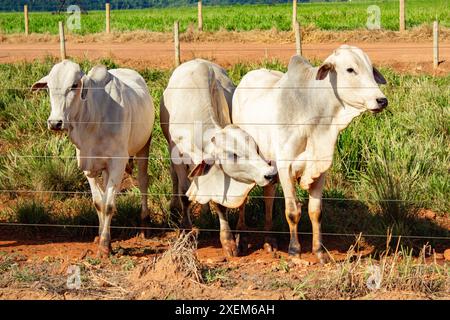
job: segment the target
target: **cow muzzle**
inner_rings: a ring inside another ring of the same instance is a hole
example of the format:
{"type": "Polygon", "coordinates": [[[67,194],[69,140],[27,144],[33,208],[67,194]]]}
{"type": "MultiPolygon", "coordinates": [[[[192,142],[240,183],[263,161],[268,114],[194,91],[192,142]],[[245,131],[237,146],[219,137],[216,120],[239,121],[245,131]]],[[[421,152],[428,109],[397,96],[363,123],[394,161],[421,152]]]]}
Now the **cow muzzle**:
{"type": "Polygon", "coordinates": [[[377,104],[377,108],[369,110],[373,113],[378,113],[380,112],[388,106],[388,99],[383,97],[384,98],[377,98],[376,100],[377,104]]]}
{"type": "Polygon", "coordinates": [[[63,120],[48,120],[48,128],[51,130],[55,131],[59,131],[63,130],[63,124],[64,126],[63,120]]]}
{"type": "Polygon", "coordinates": [[[277,175],[275,172],[274,174],[270,174],[264,175],[264,178],[270,182],[268,183],[274,183],[276,179],[277,175]]]}

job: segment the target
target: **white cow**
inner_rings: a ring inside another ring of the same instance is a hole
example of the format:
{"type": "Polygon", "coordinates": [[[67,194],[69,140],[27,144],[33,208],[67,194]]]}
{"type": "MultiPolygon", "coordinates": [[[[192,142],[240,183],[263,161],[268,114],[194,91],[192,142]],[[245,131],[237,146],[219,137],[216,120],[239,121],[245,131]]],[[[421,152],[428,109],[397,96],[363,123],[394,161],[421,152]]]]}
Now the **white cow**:
{"type": "Polygon", "coordinates": [[[47,123],[50,130],[65,130],[76,147],[78,164],[86,176],[90,185],[94,203],[99,219],[99,256],[106,255],[110,252],[110,225],[112,216],[115,211],[115,194],[120,191],[120,186],[129,157],[137,156],[139,188],[142,194],[142,208],[141,217],[143,221],[149,214],[147,203],[147,193],[149,177],[147,173],[149,148],[154,120],[154,106],[145,81],[137,72],[127,69],[108,70],[103,66],[95,66],[86,76],[77,63],[65,60],[54,66],[49,74],[33,85],[32,90],[48,88],[51,105],[51,113],[47,123]],[[102,175],[103,181],[99,180],[102,175]]]}
{"type": "MultiPolygon", "coordinates": [[[[313,229],[313,250],[321,261],[325,262],[328,257],[322,253],[321,229],[321,203],[326,171],[330,168],[337,139],[340,132],[348,126],[353,119],[365,111],[379,112],[387,106],[388,101],[377,85],[387,83],[378,70],[372,66],[370,59],[361,49],[344,45],[333,52],[320,67],[315,68],[300,56],[292,57],[286,73],[262,69],[249,72],[242,80],[236,90],[233,99],[233,122],[251,135],[259,146],[262,156],[276,163],[279,178],[285,198],[285,212],[290,230],[289,254],[294,255],[300,254],[301,249],[297,233],[297,226],[300,219],[301,209],[295,194],[295,181],[300,178],[300,186],[309,192],[309,203],[308,210],[313,229]]],[[[265,187],[266,221],[265,230],[272,229],[272,210],[275,187],[271,185],[265,187]]]]}
{"type": "Polygon", "coordinates": [[[182,64],[173,72],[161,101],[161,126],[168,142],[171,155],[171,169],[173,184],[173,203],[181,200],[184,226],[188,228],[192,226],[190,219],[190,203],[194,201],[204,204],[212,201],[218,204],[221,233],[220,237],[225,253],[229,255],[237,255],[237,245],[231,234],[224,207],[236,208],[242,205],[247,195],[255,184],[264,186],[270,183],[276,176],[275,168],[271,167],[258,154],[256,145],[251,137],[237,126],[232,125],[230,119],[231,99],[235,88],[224,69],[208,61],[197,59],[182,64]]]}

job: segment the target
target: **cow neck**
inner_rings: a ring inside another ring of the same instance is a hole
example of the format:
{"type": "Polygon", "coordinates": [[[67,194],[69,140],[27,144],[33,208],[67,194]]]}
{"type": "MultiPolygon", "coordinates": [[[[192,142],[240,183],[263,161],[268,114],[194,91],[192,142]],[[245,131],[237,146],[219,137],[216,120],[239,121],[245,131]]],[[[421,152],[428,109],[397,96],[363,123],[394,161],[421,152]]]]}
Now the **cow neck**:
{"type": "Polygon", "coordinates": [[[336,95],[330,82],[325,80],[319,82],[314,79],[309,85],[323,88],[322,94],[317,96],[313,103],[315,109],[324,108],[318,113],[323,114],[327,114],[330,116],[320,116],[310,119],[308,123],[317,124],[316,128],[308,134],[305,150],[298,159],[300,164],[295,164],[293,169],[296,175],[301,177],[300,184],[303,189],[308,190],[313,182],[331,167],[337,141],[339,133],[347,127],[355,117],[359,115],[363,110],[354,108],[347,105],[336,95]],[[310,159],[317,159],[320,161],[307,161],[310,159]]]}
{"type": "Polygon", "coordinates": [[[325,121],[332,126],[337,130],[331,130],[336,132],[336,139],[338,134],[348,126],[354,118],[360,115],[365,109],[361,109],[355,108],[345,103],[345,101],[341,100],[337,93],[333,87],[329,75],[327,78],[319,81],[315,80],[316,87],[319,82],[319,86],[325,86],[325,88],[328,92],[323,96],[331,97],[330,101],[327,104],[327,108],[331,109],[331,117],[325,121]]]}
{"type": "Polygon", "coordinates": [[[91,133],[97,129],[99,125],[99,121],[102,119],[101,112],[102,110],[100,109],[102,104],[98,104],[95,106],[89,105],[88,100],[81,100],[78,108],[72,108],[70,113],[69,118],[71,124],[69,128],[68,133],[69,137],[74,144],[79,148],[82,143],[84,139],[83,133],[87,132],[91,133]]]}

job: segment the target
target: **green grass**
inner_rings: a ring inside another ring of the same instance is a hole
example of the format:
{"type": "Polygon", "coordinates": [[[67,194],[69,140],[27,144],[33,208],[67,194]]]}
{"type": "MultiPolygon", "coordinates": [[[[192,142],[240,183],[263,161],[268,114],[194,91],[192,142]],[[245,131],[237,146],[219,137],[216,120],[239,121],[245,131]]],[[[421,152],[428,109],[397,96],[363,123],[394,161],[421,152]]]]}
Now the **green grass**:
{"type": "MultiPolygon", "coordinates": [[[[377,115],[365,114],[357,119],[340,135],[333,165],[328,175],[324,197],[333,199],[324,201],[324,232],[362,232],[370,234],[385,234],[388,227],[394,234],[448,236],[448,232],[429,221],[417,218],[417,209],[429,208],[443,215],[450,211],[450,187],[448,165],[450,159],[449,136],[449,95],[450,76],[443,77],[400,75],[389,69],[381,69],[389,83],[383,89],[389,99],[389,106],[386,111],[377,115]],[[384,199],[401,200],[394,203],[384,199]]],[[[76,166],[74,147],[64,135],[58,135],[46,129],[46,122],[50,109],[48,95],[44,93],[34,94],[29,91],[30,85],[49,71],[55,61],[49,59],[42,63],[0,64],[0,78],[5,80],[0,83],[0,190],[47,190],[75,192],[89,191],[88,185],[76,166]]],[[[3,219],[20,222],[97,225],[97,217],[89,195],[27,195],[15,192],[2,192],[2,196],[8,195],[13,199],[20,199],[16,207],[3,210],[0,214],[3,219]]],[[[170,217],[168,207],[171,189],[167,146],[159,124],[159,107],[157,112],[151,149],[149,201],[154,224],[168,226],[170,217]]],[[[112,225],[133,226],[139,225],[139,192],[134,188],[118,197],[118,211],[112,225]]],[[[156,107],[170,75],[169,71],[144,69],[139,71],[147,81],[156,107]]],[[[261,229],[265,220],[261,188],[255,188],[247,206],[247,224],[261,229]]],[[[263,67],[285,71],[286,66],[276,61],[268,61],[258,64],[237,64],[228,71],[236,85],[248,70],[263,67]]],[[[287,230],[283,199],[275,199],[274,230],[287,230]]],[[[218,218],[208,213],[193,221],[197,226],[205,228],[218,228],[218,218]]],[[[308,233],[311,229],[305,205],[299,230],[308,233]]],[[[85,71],[97,62],[84,60],[80,62],[85,71]]],[[[299,189],[297,193],[300,198],[307,198],[307,193],[299,189]]],[[[113,61],[102,60],[110,67],[118,66],[113,61]]],[[[76,229],[78,233],[88,233],[87,229],[76,229]]],[[[231,214],[233,226],[238,217],[231,214]]],[[[282,196],[281,187],[276,194],[282,196]]],[[[95,229],[88,234],[95,234],[95,229]]]]}
{"type": "MultiPolygon", "coordinates": [[[[334,2],[330,3],[299,3],[298,16],[301,25],[311,25],[323,30],[343,30],[362,29],[366,28],[367,14],[367,8],[371,5],[378,5],[381,10],[381,25],[383,29],[392,30],[398,30],[398,23],[399,2],[395,0],[356,1],[349,3],[334,2]]],[[[286,31],[291,29],[291,4],[280,4],[276,5],[245,5],[223,6],[204,6],[204,31],[216,31],[221,29],[242,31],[253,30],[269,30],[273,28],[286,31]]],[[[135,30],[146,30],[164,32],[172,31],[174,21],[179,19],[181,31],[185,31],[189,25],[196,25],[197,14],[196,7],[184,7],[182,8],[171,8],[136,10],[118,10],[111,13],[111,27],[113,31],[121,32],[135,30]]],[[[406,6],[406,24],[407,28],[425,24],[431,24],[437,15],[443,26],[450,26],[448,4],[447,0],[408,0],[406,6]]],[[[54,34],[58,33],[58,21],[67,19],[65,15],[53,15],[49,13],[30,12],[30,30],[34,33],[44,33],[48,32],[54,34]]],[[[86,15],[82,15],[81,28],[77,33],[84,34],[104,32],[105,26],[104,11],[93,11],[86,15]]],[[[0,33],[24,33],[23,13],[0,13],[0,33]]]]}

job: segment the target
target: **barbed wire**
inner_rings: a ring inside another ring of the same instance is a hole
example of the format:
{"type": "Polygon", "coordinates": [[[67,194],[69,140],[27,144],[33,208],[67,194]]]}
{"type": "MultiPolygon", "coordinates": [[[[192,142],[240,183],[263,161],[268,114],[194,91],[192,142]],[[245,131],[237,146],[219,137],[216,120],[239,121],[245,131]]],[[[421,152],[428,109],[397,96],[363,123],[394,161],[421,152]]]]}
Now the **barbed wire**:
{"type": "MultiPolygon", "coordinates": [[[[160,160],[184,161],[188,158],[178,157],[144,157],[122,156],[79,156],[81,157],[73,156],[44,155],[42,156],[24,155],[4,154],[0,154],[0,158],[28,158],[51,159],[71,159],[75,160],[80,159],[119,159],[148,160],[153,160],[151,161],[160,160]]],[[[309,162],[325,162],[332,161],[332,159],[280,159],[278,160],[268,160],[271,161],[281,162],[286,161],[309,162]]],[[[344,162],[348,163],[365,163],[370,161],[364,160],[359,161],[357,160],[353,160],[344,162]]],[[[251,161],[259,160],[262,158],[245,158],[242,160],[251,161]]],[[[227,158],[219,158],[219,160],[227,160],[227,158]]],[[[392,160],[388,162],[393,162],[392,160]]]]}
{"type": "MultiPolygon", "coordinates": [[[[38,190],[0,189],[0,193],[19,193],[42,194],[69,194],[78,195],[92,195],[92,191],[68,191],[46,190],[38,190]]],[[[187,196],[182,193],[144,193],[134,194],[130,192],[118,192],[114,195],[132,195],[137,196],[141,195],[152,196],[187,196]]],[[[339,202],[343,201],[360,202],[367,201],[367,199],[355,199],[341,198],[323,197],[322,200],[329,201],[335,201],[339,202]]],[[[400,202],[417,203],[421,203],[424,201],[414,200],[392,199],[377,199],[376,202],[400,202]]],[[[195,195],[198,197],[221,197],[240,198],[244,196],[240,195],[234,195],[212,194],[203,194],[201,195],[195,195]]],[[[291,197],[279,196],[249,195],[250,198],[261,199],[285,199],[291,197]]],[[[293,198],[303,200],[307,200],[310,198],[304,197],[296,196],[293,198]]]]}
{"type": "MultiPolygon", "coordinates": [[[[358,233],[340,233],[322,232],[322,236],[341,236],[356,237],[360,235],[363,237],[393,238],[431,239],[436,240],[449,240],[450,237],[434,236],[412,235],[400,235],[366,234],[360,232],[358,233]]],[[[20,223],[0,222],[0,226],[5,226],[12,227],[16,226],[33,227],[44,227],[67,228],[94,228],[98,230],[99,226],[89,225],[63,224],[28,223],[20,223]]],[[[156,227],[124,226],[115,226],[111,225],[110,229],[141,230],[177,231],[187,231],[192,229],[163,227],[156,227]]],[[[269,234],[290,234],[290,231],[280,231],[258,230],[230,230],[230,232],[237,233],[246,233],[269,234]]],[[[201,232],[220,232],[220,229],[206,228],[194,228],[201,232]]],[[[300,235],[312,235],[312,232],[296,232],[300,235]]]]}
{"type": "MultiPolygon", "coordinates": [[[[330,90],[333,88],[330,86],[270,86],[265,87],[259,86],[247,87],[241,86],[237,86],[232,89],[241,90],[296,90],[300,89],[311,90],[330,90]]],[[[186,86],[181,87],[171,87],[159,88],[165,90],[210,90],[210,87],[205,87],[191,86],[193,87],[186,86]]],[[[339,86],[338,89],[379,89],[379,86],[339,86]]],[[[420,88],[433,88],[450,90],[448,86],[436,84],[430,84],[428,85],[420,85],[420,88]]],[[[11,90],[32,91],[31,86],[29,87],[0,87],[0,90],[11,90]]],[[[418,85],[398,85],[387,83],[384,88],[388,87],[391,85],[396,88],[404,88],[409,89],[416,88],[418,85]]],[[[150,87],[148,88],[139,87],[127,86],[127,88],[135,90],[146,90],[150,91],[155,90],[150,87]]],[[[105,90],[105,87],[88,87],[87,90],[105,90]]],[[[69,87],[52,87],[51,90],[59,90],[63,91],[69,88],[69,87]]],[[[48,91],[48,88],[36,89],[42,91],[48,91]]],[[[78,88],[72,90],[82,90],[78,88]]]]}
{"type": "MultiPolygon", "coordinates": [[[[180,47],[180,51],[195,52],[254,52],[283,51],[292,51],[295,56],[295,47],[289,48],[282,46],[270,46],[265,47],[262,45],[258,48],[240,48],[236,47],[228,49],[224,48],[196,48],[194,43],[191,48],[186,48],[180,47]]],[[[126,46],[126,43],[119,43],[115,44],[105,43],[94,44],[88,43],[85,48],[69,48],[69,51],[82,51],[84,52],[114,49],[114,51],[129,51],[129,48],[121,48],[118,46],[126,46]],[[95,48],[90,49],[89,45],[101,47],[101,49],[95,48]]],[[[418,46],[394,46],[390,47],[382,46],[374,46],[359,48],[364,51],[389,51],[419,49],[429,49],[433,48],[433,44],[430,41],[430,45],[418,46]]],[[[50,50],[59,50],[59,43],[35,43],[34,44],[55,47],[54,49],[46,47],[47,48],[12,48],[0,49],[0,54],[3,50],[12,51],[42,51],[47,52],[50,50]]],[[[343,48],[337,47],[329,48],[325,48],[321,45],[304,43],[303,46],[315,46],[313,47],[302,47],[302,51],[317,51],[318,49],[332,53],[335,49],[344,50],[354,50],[354,48],[343,48]]],[[[166,48],[151,49],[152,42],[145,43],[137,42],[140,47],[149,47],[149,52],[174,52],[174,49],[170,48],[164,49],[166,48]]],[[[440,45],[439,48],[444,49],[449,49],[450,46],[440,45]]],[[[184,42],[180,39],[181,44],[193,43],[191,42],[184,42]]],[[[66,40],[66,44],[70,44],[70,42],[66,40]]]]}
{"type": "MultiPolygon", "coordinates": [[[[12,154],[0,154],[0,158],[19,159],[21,158],[26,159],[56,159],[67,160],[90,159],[118,159],[141,160],[160,161],[167,160],[178,161],[184,165],[187,164],[191,164],[195,165],[195,163],[185,163],[185,161],[189,160],[191,156],[185,157],[144,157],[122,156],[79,156],[81,157],[73,156],[45,155],[39,156],[41,155],[17,155],[10,153],[12,154]]],[[[334,164],[341,162],[336,162],[334,158],[332,159],[278,159],[266,160],[272,162],[331,162],[334,164]]],[[[369,163],[369,160],[349,160],[341,159],[342,163],[369,163]]],[[[261,160],[261,158],[250,158],[242,157],[236,162],[238,163],[241,161],[252,161],[261,160]]],[[[389,163],[395,163],[395,160],[383,160],[378,162],[389,163]]],[[[229,161],[229,158],[220,158],[220,157],[216,160],[225,160],[229,161]]]]}

